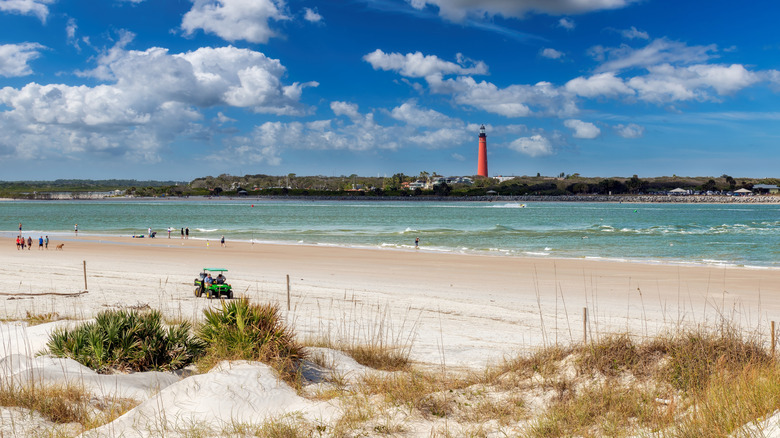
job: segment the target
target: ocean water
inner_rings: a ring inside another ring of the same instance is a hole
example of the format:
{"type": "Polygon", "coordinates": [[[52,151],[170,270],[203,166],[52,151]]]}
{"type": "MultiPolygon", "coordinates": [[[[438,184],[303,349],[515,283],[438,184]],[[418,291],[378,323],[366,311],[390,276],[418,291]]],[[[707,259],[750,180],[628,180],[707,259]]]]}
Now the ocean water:
{"type": "Polygon", "coordinates": [[[180,228],[189,227],[191,238],[217,240],[223,235],[229,241],[249,241],[287,244],[328,245],[384,249],[413,250],[415,237],[420,237],[420,250],[516,257],[594,258],[659,263],[711,264],[780,268],[780,205],[740,205],[573,203],[542,202],[521,204],[504,202],[305,201],[261,201],[248,199],[166,200],[46,201],[0,201],[0,233],[11,242],[21,221],[25,235],[72,237],[74,224],[78,223],[80,235],[146,235],[149,227],[158,232],[157,238],[167,238],[167,227],[174,228],[173,238],[179,238],[180,228]]]}

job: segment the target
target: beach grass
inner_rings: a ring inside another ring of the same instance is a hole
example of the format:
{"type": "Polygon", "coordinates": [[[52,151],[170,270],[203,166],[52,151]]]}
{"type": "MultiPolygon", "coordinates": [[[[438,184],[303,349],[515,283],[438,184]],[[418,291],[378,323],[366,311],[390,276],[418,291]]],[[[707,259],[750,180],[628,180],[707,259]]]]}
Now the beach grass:
{"type": "Polygon", "coordinates": [[[47,384],[32,382],[22,384],[4,381],[0,386],[0,406],[24,408],[38,413],[44,418],[56,424],[67,424],[74,423],[79,425],[77,433],[111,422],[137,405],[137,401],[125,398],[96,399],[87,389],[75,384],[47,384]]]}

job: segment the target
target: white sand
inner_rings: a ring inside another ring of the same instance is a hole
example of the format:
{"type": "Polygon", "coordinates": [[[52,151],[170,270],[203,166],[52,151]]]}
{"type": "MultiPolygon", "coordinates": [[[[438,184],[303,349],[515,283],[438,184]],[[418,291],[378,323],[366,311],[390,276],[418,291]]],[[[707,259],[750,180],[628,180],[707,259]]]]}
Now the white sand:
{"type": "MultiPolygon", "coordinates": [[[[0,278],[8,279],[0,287],[0,315],[9,319],[50,312],[84,320],[105,309],[136,306],[160,309],[166,316],[198,320],[204,308],[219,305],[218,301],[194,297],[192,282],[202,267],[229,268],[228,278],[237,295],[278,303],[288,321],[302,338],[327,338],[333,341],[391,343],[411,348],[412,359],[424,366],[477,369],[543,345],[577,343],[583,339],[583,308],[587,308],[589,337],[626,331],[640,338],[694,324],[712,324],[725,318],[742,328],[769,336],[769,321],[780,318],[780,270],[690,266],[656,265],[585,260],[535,259],[438,254],[424,251],[366,250],[328,247],[234,244],[221,249],[218,242],[172,239],[92,238],[81,236],[64,241],[64,251],[52,250],[60,241],[51,241],[49,251],[17,251],[14,245],[0,247],[0,278]],[[84,290],[83,261],[86,261],[88,293],[71,297],[42,295],[48,293],[75,293],[84,290]],[[286,275],[290,275],[291,309],[287,311],[286,275]]],[[[155,421],[149,426],[211,425],[230,419],[262,419],[296,411],[308,418],[329,418],[332,409],[300,398],[275,380],[261,364],[237,364],[182,380],[171,374],[131,382],[115,376],[96,376],[66,361],[32,357],[44,344],[50,325],[24,330],[7,323],[0,332],[0,352],[18,370],[30,368],[52,380],[74,372],[103,392],[108,387],[134,394],[143,404],[102,430],[110,436],[140,421],[155,421]],[[203,410],[209,400],[219,400],[219,408],[203,410]],[[172,417],[159,418],[161,407],[172,417]],[[109,383],[96,381],[105,377],[115,379],[109,383]]]]}

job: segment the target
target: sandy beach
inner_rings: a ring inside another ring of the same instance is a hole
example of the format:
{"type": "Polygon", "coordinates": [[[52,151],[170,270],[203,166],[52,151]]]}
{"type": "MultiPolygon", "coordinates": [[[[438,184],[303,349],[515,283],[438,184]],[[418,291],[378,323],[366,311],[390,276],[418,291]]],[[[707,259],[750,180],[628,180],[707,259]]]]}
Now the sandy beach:
{"type": "MultiPolygon", "coordinates": [[[[310,347],[310,353],[328,357],[326,369],[306,364],[307,387],[297,391],[279,380],[275,372],[265,364],[241,361],[221,362],[207,373],[157,372],[98,374],[73,360],[40,355],[52,330],[88,319],[104,309],[159,309],[169,321],[200,321],[204,310],[221,302],[194,296],[193,280],[203,267],[224,268],[237,296],[248,296],[252,301],[277,303],[302,342],[311,345],[324,345],[380,343],[408,348],[414,368],[436,374],[478,374],[488,367],[547,346],[582,343],[584,312],[589,339],[629,332],[637,341],[702,323],[714,328],[725,319],[749,333],[759,333],[768,345],[770,322],[780,315],[780,283],[777,270],[727,267],[648,264],[579,259],[523,258],[446,254],[425,250],[385,250],[319,246],[250,244],[229,241],[224,249],[218,241],[69,235],[52,237],[48,250],[17,250],[13,244],[0,248],[0,274],[3,278],[0,332],[0,380],[8,385],[76,383],[98,404],[118,398],[134,399],[137,406],[110,422],[86,431],[77,423],[56,424],[27,409],[0,406],[0,436],[37,436],[37,430],[50,430],[59,436],[109,437],[220,436],[286,418],[295,418],[299,427],[320,428],[328,435],[354,408],[346,396],[331,399],[312,396],[322,387],[326,392],[334,380],[360,387],[363,376],[374,375],[389,379],[389,374],[363,366],[339,350],[310,347]],[[28,315],[55,313],[64,320],[31,326],[21,321],[28,315]],[[287,306],[287,277],[290,283],[290,310],[287,306]]],[[[351,427],[370,432],[389,422],[403,437],[464,436],[484,427],[502,436],[523,436],[534,416],[501,425],[487,418],[455,422],[402,409],[382,408],[351,427]]],[[[534,386],[521,392],[527,412],[541,413],[556,391],[534,386]]],[[[485,397],[505,404],[506,391],[481,387],[457,391],[467,406],[485,397]]],[[[779,412],[752,426],[765,436],[780,436],[779,412]]],[[[577,377],[571,363],[561,371],[569,380],[577,377]]],[[[537,373],[528,380],[539,386],[537,373]]],[[[379,398],[370,403],[375,407],[383,406],[379,398]]]]}
{"type": "Polygon", "coordinates": [[[780,318],[780,271],[769,269],[651,264],[578,259],[526,258],[441,254],[424,250],[380,250],[319,246],[254,244],[230,242],[223,249],[218,241],[155,238],[63,236],[53,238],[47,250],[18,251],[12,243],[0,249],[0,275],[6,279],[0,292],[2,318],[13,319],[32,313],[57,312],[61,317],[88,318],[105,308],[148,307],[159,309],[170,318],[199,319],[205,307],[219,305],[218,301],[194,297],[192,282],[202,267],[229,268],[228,278],[238,296],[278,303],[301,338],[358,341],[380,340],[412,347],[412,359],[421,364],[476,368],[547,345],[581,342],[583,335],[583,309],[587,309],[588,336],[627,332],[643,338],[686,325],[718,322],[723,316],[744,329],[768,333],[769,321],[780,318]],[[87,293],[75,296],[49,295],[84,292],[84,261],[87,274],[87,293]],[[287,275],[290,279],[291,307],[287,312],[287,275]],[[54,249],[59,243],[65,243],[62,252],[54,249]]]}

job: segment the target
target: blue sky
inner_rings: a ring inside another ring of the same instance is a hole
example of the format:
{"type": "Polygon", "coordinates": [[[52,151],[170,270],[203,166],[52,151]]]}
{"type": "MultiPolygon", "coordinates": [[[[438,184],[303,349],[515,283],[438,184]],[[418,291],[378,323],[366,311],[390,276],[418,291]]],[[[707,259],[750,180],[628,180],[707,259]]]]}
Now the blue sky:
{"type": "Polygon", "coordinates": [[[479,125],[487,125],[489,175],[556,175],[561,172],[603,177],[663,175],[777,177],[780,163],[780,33],[776,32],[780,3],[774,1],[560,0],[167,0],[0,0],[0,138],[1,180],[75,178],[188,179],[218,174],[380,175],[429,173],[475,175],[479,125]]]}

